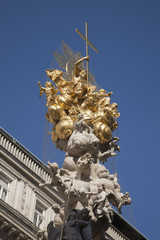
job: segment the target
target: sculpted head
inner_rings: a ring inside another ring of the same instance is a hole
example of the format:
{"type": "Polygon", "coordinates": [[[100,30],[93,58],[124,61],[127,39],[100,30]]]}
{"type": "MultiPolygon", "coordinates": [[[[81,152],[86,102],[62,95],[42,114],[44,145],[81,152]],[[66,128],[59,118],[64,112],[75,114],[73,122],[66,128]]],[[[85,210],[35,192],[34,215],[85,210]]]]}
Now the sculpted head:
{"type": "Polygon", "coordinates": [[[76,209],[72,209],[70,212],[68,218],[68,222],[70,220],[74,220],[78,219],[78,214],[76,209]]]}
{"type": "Polygon", "coordinates": [[[116,103],[114,103],[111,105],[111,109],[114,110],[118,108],[118,104],[116,103]]]}
{"type": "Polygon", "coordinates": [[[56,173],[58,170],[58,164],[55,162],[49,165],[49,166],[52,172],[56,173]]]}
{"type": "Polygon", "coordinates": [[[100,89],[99,92],[101,94],[106,94],[106,91],[104,89],[100,89]]]}
{"type": "Polygon", "coordinates": [[[87,153],[85,154],[78,159],[76,165],[79,170],[81,169],[82,170],[88,168],[90,168],[91,164],[93,161],[93,159],[90,153],[87,153]]]}
{"type": "Polygon", "coordinates": [[[48,81],[45,83],[45,87],[48,88],[46,87],[51,87],[52,85],[52,83],[48,81]]]}
{"type": "Polygon", "coordinates": [[[52,209],[53,209],[55,213],[59,213],[60,209],[60,206],[58,204],[54,204],[52,207],[52,209]]]}
{"type": "Polygon", "coordinates": [[[86,70],[81,70],[80,75],[79,73],[80,77],[82,77],[83,79],[87,79],[87,74],[86,70]]]}

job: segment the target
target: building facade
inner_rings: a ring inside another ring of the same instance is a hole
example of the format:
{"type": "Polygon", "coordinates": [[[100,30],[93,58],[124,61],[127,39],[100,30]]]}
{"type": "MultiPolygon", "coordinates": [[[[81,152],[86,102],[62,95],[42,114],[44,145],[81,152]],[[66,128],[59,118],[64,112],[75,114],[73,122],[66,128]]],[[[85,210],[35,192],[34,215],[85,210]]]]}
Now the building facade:
{"type": "MultiPolygon", "coordinates": [[[[65,202],[59,195],[56,189],[50,186],[40,188],[39,184],[51,180],[50,170],[36,157],[9,134],[1,128],[0,131],[0,240],[28,240],[43,239],[43,234],[36,235],[42,232],[47,227],[48,223],[54,219],[55,215],[53,208],[55,204],[61,205],[65,202]]],[[[106,239],[111,240],[132,240],[147,239],[118,214],[114,211],[114,219],[112,224],[106,233],[106,239]]]]}

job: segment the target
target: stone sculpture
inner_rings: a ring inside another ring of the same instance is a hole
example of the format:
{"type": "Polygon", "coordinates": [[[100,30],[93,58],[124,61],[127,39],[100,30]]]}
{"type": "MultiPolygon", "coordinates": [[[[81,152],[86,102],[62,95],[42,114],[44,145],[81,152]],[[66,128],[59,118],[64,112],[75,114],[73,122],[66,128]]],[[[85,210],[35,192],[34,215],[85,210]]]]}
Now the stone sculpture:
{"type": "MultiPolygon", "coordinates": [[[[90,219],[89,215],[89,211],[86,209],[80,210],[72,209],[69,213],[67,221],[64,225],[62,239],[65,240],[91,240],[92,238],[92,231],[90,219]]],[[[54,224],[53,221],[51,221],[48,226],[47,230],[48,234],[48,240],[60,240],[61,236],[62,228],[55,228],[53,224],[54,224]]]]}
{"type": "Polygon", "coordinates": [[[62,71],[56,69],[46,70],[46,73],[53,83],[55,87],[47,82],[46,88],[42,88],[40,84],[40,96],[44,93],[46,93],[48,110],[46,116],[47,120],[53,124],[52,133],[52,140],[58,149],[65,150],[66,154],[63,165],[60,169],[57,163],[48,163],[52,178],[51,182],[42,183],[39,187],[51,186],[56,187],[59,193],[67,202],[65,208],[60,211],[58,207],[54,206],[56,213],[55,220],[48,225],[48,240],[63,240],[61,239],[76,240],[102,240],[104,233],[112,222],[113,212],[111,205],[115,206],[120,214],[122,206],[132,203],[128,193],[121,193],[117,178],[117,174],[110,174],[108,169],[105,168],[103,164],[108,158],[116,155],[116,151],[120,151],[118,144],[118,137],[113,137],[112,133],[117,127],[116,117],[117,119],[119,116],[117,103],[110,103],[112,92],[107,93],[104,89],[97,90],[95,86],[87,80],[86,74],[86,70],[80,68],[80,64],[84,61],[90,61],[88,56],[75,62],[72,79],[64,79],[62,71]]]}

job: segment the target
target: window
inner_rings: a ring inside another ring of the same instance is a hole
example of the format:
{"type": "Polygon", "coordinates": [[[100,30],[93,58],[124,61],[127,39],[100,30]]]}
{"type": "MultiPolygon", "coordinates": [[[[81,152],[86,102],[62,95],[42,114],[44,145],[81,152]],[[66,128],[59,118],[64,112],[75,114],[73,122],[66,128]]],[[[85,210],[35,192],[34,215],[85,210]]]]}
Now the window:
{"type": "Polygon", "coordinates": [[[33,222],[37,227],[41,229],[43,228],[44,218],[45,210],[44,208],[38,200],[36,203],[35,209],[33,222]]]}
{"type": "Polygon", "coordinates": [[[6,202],[7,200],[9,189],[9,184],[10,184],[9,180],[4,177],[5,176],[0,176],[0,199],[1,199],[6,202]]]}

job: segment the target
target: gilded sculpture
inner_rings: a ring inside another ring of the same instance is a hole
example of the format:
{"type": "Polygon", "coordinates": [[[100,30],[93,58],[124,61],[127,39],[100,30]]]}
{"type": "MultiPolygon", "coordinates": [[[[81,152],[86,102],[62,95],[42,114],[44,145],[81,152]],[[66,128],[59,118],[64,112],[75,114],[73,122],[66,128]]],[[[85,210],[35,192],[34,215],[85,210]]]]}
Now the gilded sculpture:
{"type": "Polygon", "coordinates": [[[41,85],[39,81],[40,91],[40,97],[44,93],[46,93],[48,110],[46,116],[47,120],[53,124],[52,137],[53,142],[55,142],[59,139],[66,139],[72,134],[73,130],[73,126],[77,119],[78,114],[82,113],[84,117],[84,121],[90,126],[94,129],[94,133],[99,139],[102,144],[110,141],[112,137],[112,132],[117,128],[117,124],[116,119],[120,115],[117,110],[118,106],[116,103],[110,103],[111,99],[112,92],[107,93],[104,89],[96,90],[96,86],[90,83],[87,83],[86,74],[86,70],[80,70],[79,64],[84,60],[89,61],[88,56],[79,60],[75,64],[75,70],[72,76],[72,80],[70,81],[63,78],[63,72],[57,69],[47,70],[46,71],[47,76],[51,79],[51,82],[47,81],[44,88],[41,85]],[[56,87],[53,86],[52,81],[56,87]]]}
{"type": "MultiPolygon", "coordinates": [[[[120,214],[122,206],[132,203],[128,192],[122,194],[118,180],[117,173],[111,174],[103,164],[110,157],[115,156],[120,149],[118,144],[119,138],[113,135],[113,132],[118,126],[116,119],[120,116],[117,103],[111,103],[111,97],[114,92],[107,92],[103,89],[98,89],[94,83],[92,76],[89,72],[88,67],[89,57],[86,49],[86,57],[80,57],[76,58],[68,47],[68,57],[65,58],[58,54],[54,54],[59,64],[64,71],[56,69],[47,69],[46,72],[51,81],[47,81],[43,88],[39,81],[40,95],[46,94],[47,105],[48,109],[46,115],[47,120],[53,124],[51,135],[56,147],[66,152],[65,158],[62,166],[60,169],[57,163],[47,163],[51,173],[51,182],[40,183],[40,187],[50,186],[55,187],[66,202],[65,207],[54,206],[53,208],[56,214],[54,219],[48,226],[48,240],[63,239],[74,239],[76,232],[79,240],[97,240],[104,239],[105,232],[111,223],[113,216],[113,211],[112,206],[116,207],[120,214]],[[87,64],[87,70],[83,66],[84,60],[87,64]]],[[[85,37],[76,30],[91,47],[96,50],[88,40],[87,36],[85,37]]]]}

